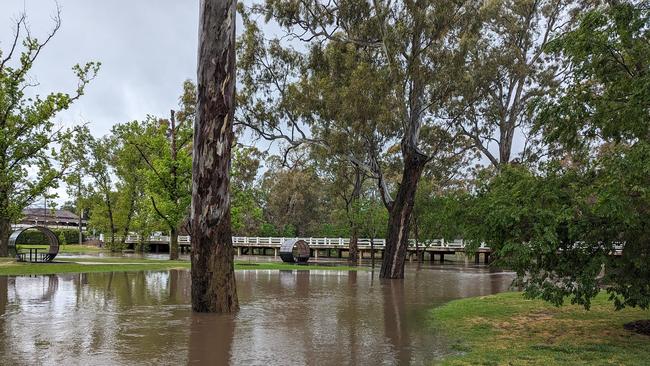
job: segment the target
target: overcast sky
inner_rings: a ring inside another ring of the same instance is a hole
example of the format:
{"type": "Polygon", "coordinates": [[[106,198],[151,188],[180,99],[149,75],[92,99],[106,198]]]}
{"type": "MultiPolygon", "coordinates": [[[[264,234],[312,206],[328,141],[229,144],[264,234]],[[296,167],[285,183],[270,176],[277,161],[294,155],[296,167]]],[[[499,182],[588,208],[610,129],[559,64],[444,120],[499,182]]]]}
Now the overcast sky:
{"type": "MultiPolygon", "coordinates": [[[[93,61],[102,62],[101,69],[97,77],[87,88],[84,96],[74,103],[69,110],[60,113],[54,118],[57,124],[70,126],[87,123],[95,137],[109,133],[113,124],[144,119],[148,114],[164,117],[168,116],[170,109],[177,107],[183,81],[187,79],[196,80],[196,64],[199,6],[199,0],[120,0],[100,1],[78,0],[57,0],[61,9],[62,27],[40,55],[29,76],[40,84],[30,92],[45,95],[52,92],[75,93],[76,79],[71,69],[73,65],[93,61]]],[[[42,41],[55,25],[51,17],[56,14],[56,2],[52,0],[0,0],[0,49],[7,51],[13,39],[16,19],[24,12],[27,16],[32,35],[42,41]]],[[[56,201],[61,204],[68,198],[63,186],[56,190],[59,197],[56,201]]],[[[242,28],[238,22],[238,31],[242,28]]]]}
{"type": "MultiPolygon", "coordinates": [[[[99,75],[88,87],[85,95],[67,111],[59,114],[55,121],[68,125],[88,122],[94,135],[98,136],[108,133],[113,124],[144,118],[148,114],[166,116],[171,108],[176,107],[184,79],[195,79],[198,19],[198,0],[163,0],[149,1],[127,0],[93,1],[83,0],[58,0],[62,13],[62,27],[50,44],[44,49],[30,75],[41,84],[35,90],[40,94],[46,94],[53,91],[74,92],[76,84],[71,68],[74,64],[98,60],[102,65],[99,75]]],[[[53,24],[51,17],[56,11],[56,3],[52,0],[0,0],[0,48],[7,49],[12,38],[15,19],[25,10],[33,35],[40,39],[45,37],[53,24]]]]}
{"type": "MultiPolygon", "coordinates": [[[[170,109],[177,107],[183,80],[195,78],[198,29],[198,15],[199,0],[117,0],[103,1],[81,0],[57,0],[61,10],[62,25],[59,31],[40,55],[29,75],[40,84],[32,90],[42,95],[52,92],[64,92],[73,93],[76,87],[76,80],[71,69],[73,65],[93,61],[101,62],[102,66],[98,76],[87,88],[86,94],[72,105],[70,109],[57,115],[54,121],[67,126],[88,123],[94,136],[106,135],[114,124],[143,119],[149,114],[166,118],[170,109]]],[[[10,46],[14,31],[16,18],[23,12],[27,14],[32,35],[40,39],[46,37],[53,25],[52,17],[56,12],[55,0],[0,0],[0,49],[6,50],[10,46]]],[[[277,32],[277,28],[268,25],[264,26],[267,37],[277,32]]],[[[56,191],[61,195],[57,201],[61,203],[67,198],[63,188],[56,191]]],[[[516,137],[514,151],[519,151],[521,139],[516,137]]],[[[239,21],[236,29],[242,30],[239,21]]]]}

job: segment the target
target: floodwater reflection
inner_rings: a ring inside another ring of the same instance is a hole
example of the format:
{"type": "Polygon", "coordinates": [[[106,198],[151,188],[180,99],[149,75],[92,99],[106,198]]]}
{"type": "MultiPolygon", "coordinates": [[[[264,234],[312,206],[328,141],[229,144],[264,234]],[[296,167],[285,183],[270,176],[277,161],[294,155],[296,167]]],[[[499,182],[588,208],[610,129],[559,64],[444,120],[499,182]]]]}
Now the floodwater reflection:
{"type": "Polygon", "coordinates": [[[507,290],[512,278],[510,273],[491,272],[487,269],[451,266],[434,266],[417,270],[408,270],[405,281],[380,281],[372,271],[349,272],[316,270],[306,271],[240,271],[236,272],[241,311],[233,315],[195,314],[190,309],[190,273],[184,270],[34,276],[0,277],[0,358],[3,365],[63,364],[186,365],[350,365],[381,364],[390,365],[427,364],[450,351],[444,337],[429,325],[428,309],[456,298],[483,295],[507,290]]]}

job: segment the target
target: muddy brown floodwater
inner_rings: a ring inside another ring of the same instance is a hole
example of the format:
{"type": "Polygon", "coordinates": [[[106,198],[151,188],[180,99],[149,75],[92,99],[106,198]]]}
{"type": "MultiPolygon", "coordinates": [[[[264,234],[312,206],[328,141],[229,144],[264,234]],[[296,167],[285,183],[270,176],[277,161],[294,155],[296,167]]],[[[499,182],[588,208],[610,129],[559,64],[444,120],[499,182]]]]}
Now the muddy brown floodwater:
{"type": "Polygon", "coordinates": [[[408,267],[405,280],[379,281],[378,272],[364,271],[237,271],[236,276],[241,309],[235,316],[193,314],[190,307],[190,275],[188,271],[133,272],[0,277],[0,364],[7,365],[338,365],[389,365],[430,364],[441,357],[453,352],[446,337],[432,326],[428,310],[453,299],[507,291],[513,277],[511,273],[489,271],[485,268],[445,265],[428,267],[418,270],[408,267]]]}

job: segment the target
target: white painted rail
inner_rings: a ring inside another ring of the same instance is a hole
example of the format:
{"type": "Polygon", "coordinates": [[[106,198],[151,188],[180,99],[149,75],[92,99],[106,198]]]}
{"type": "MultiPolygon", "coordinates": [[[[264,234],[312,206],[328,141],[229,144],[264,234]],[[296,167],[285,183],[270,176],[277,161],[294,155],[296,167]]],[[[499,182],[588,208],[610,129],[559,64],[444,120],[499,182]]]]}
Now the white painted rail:
{"type": "MultiPolygon", "coordinates": [[[[246,237],[232,236],[233,245],[237,247],[258,247],[279,248],[287,239],[297,239],[304,240],[311,248],[349,248],[350,238],[304,237],[297,238],[289,237],[246,237]]],[[[419,247],[424,249],[435,248],[447,249],[451,250],[456,249],[465,249],[465,244],[463,240],[446,241],[443,239],[437,239],[433,240],[423,240],[418,243],[419,247]]],[[[372,246],[377,249],[383,249],[385,246],[385,239],[380,239],[358,238],[358,247],[362,249],[368,249],[372,246]]],[[[169,243],[171,237],[167,236],[151,236],[143,242],[150,243],[158,243],[162,244],[169,243]]],[[[189,245],[191,242],[189,236],[178,236],[179,245],[189,245]]],[[[126,243],[139,243],[141,238],[137,235],[129,235],[126,239],[126,243]]],[[[409,246],[416,247],[416,241],[411,238],[409,246]]],[[[481,248],[487,249],[486,245],[481,245],[481,248]]]]}

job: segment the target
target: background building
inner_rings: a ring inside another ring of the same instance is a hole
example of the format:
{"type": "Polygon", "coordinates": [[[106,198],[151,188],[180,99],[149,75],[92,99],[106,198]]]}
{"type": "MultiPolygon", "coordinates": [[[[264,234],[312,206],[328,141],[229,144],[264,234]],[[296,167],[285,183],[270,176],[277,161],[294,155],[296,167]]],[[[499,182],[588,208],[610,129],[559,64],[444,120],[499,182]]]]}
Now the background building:
{"type": "MultiPolygon", "coordinates": [[[[23,210],[23,218],[17,225],[40,225],[52,228],[78,228],[79,224],[79,219],[77,215],[67,210],[38,208],[27,208],[23,210]]],[[[86,230],[87,223],[87,219],[81,219],[81,225],[82,229],[86,230]]]]}

